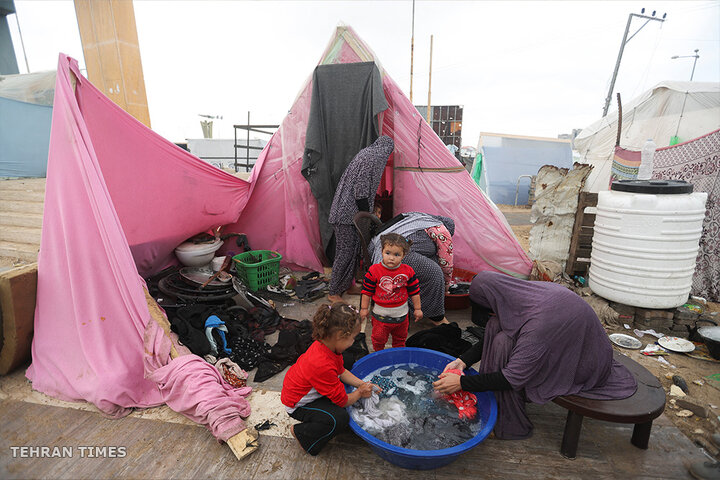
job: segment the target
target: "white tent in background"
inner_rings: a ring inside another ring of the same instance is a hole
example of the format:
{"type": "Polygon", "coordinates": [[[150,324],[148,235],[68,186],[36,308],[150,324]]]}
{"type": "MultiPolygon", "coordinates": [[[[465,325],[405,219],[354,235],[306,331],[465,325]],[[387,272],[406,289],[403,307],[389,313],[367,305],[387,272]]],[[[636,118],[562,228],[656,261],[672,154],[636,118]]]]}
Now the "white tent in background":
{"type": "MultiPolygon", "coordinates": [[[[659,148],[668,146],[674,136],[679,137],[679,142],[689,141],[720,128],[720,83],[712,82],[663,81],[640,96],[622,105],[622,130],[620,138],[620,146],[627,149],[639,151],[647,139],[652,138],[659,148]]],[[[584,129],[574,141],[575,149],[580,153],[580,162],[592,164],[594,168],[586,184],[586,190],[596,192],[608,189],[617,133],[618,116],[617,111],[613,111],[584,129]]]]}

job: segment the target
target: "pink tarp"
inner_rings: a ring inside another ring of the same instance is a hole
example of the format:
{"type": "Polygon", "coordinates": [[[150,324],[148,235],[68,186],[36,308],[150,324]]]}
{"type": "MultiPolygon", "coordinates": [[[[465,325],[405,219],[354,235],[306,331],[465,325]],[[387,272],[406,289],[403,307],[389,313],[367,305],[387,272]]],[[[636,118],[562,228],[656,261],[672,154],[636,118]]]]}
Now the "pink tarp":
{"type": "MultiPolygon", "coordinates": [[[[448,216],[456,221],[456,233],[454,237],[456,266],[472,271],[495,270],[526,278],[531,269],[531,262],[513,235],[502,214],[477,187],[468,173],[448,150],[396,84],[379,65],[383,78],[383,88],[390,107],[381,115],[382,133],[393,138],[396,147],[393,155],[394,169],[385,178],[393,184],[394,214],[411,211],[417,211],[448,216]]],[[[252,245],[281,252],[287,264],[321,271],[324,259],[320,240],[317,203],[300,171],[311,98],[311,82],[309,78],[280,127],[261,154],[251,176],[250,196],[238,222],[227,229],[248,232],[252,245]]],[[[336,30],[319,64],[377,61],[375,56],[350,27],[342,26],[336,30]]]]}
{"type": "Polygon", "coordinates": [[[204,424],[222,441],[244,429],[243,418],[250,414],[246,396],[250,390],[235,390],[223,381],[214,367],[193,354],[170,360],[170,340],[150,315],[143,290],[144,284],[130,249],[142,245],[137,261],[149,269],[168,258],[175,246],[191,234],[219,224],[234,221],[243,206],[249,184],[216,169],[167,142],[117,107],[80,75],[76,61],[61,54],[58,66],[50,144],[41,245],[38,261],[38,281],[32,361],[27,373],[34,389],[64,400],[91,402],[108,415],[120,418],[134,407],[149,407],[165,403],[197,422],[204,424]],[[75,92],[71,80],[71,74],[77,79],[75,92]]]}

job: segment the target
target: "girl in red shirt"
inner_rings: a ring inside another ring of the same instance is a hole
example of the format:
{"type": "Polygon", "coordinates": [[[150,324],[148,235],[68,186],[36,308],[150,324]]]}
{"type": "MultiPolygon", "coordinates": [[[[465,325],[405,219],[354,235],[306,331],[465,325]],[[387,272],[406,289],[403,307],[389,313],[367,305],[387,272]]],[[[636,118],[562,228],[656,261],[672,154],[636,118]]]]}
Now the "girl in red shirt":
{"type": "Polygon", "coordinates": [[[285,376],[281,393],[281,400],[290,416],[302,422],[291,427],[291,432],[305,451],[312,455],[317,455],[327,442],[341,431],[349,427],[349,415],[345,408],[360,399],[370,397],[374,388],[381,389],[375,385],[363,381],[344,368],[342,353],[352,345],[361,327],[360,316],[355,308],[343,303],[336,303],[332,305],[321,305],[313,317],[313,337],[315,341],[288,371],[285,376]],[[351,393],[347,395],[343,383],[357,388],[351,393]]]}

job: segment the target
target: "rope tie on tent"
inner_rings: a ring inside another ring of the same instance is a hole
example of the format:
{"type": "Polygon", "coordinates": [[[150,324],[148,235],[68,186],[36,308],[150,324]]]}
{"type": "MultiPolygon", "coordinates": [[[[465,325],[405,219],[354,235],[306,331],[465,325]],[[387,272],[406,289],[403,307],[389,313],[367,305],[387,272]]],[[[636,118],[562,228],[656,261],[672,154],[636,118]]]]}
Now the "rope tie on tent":
{"type": "Polygon", "coordinates": [[[455,167],[434,167],[436,168],[428,167],[423,168],[419,167],[394,167],[395,170],[406,171],[412,171],[424,173],[427,172],[451,173],[461,172],[467,170],[462,166],[455,167]]]}
{"type": "Polygon", "coordinates": [[[417,165],[418,163],[417,170],[418,168],[421,173],[423,171],[421,166],[420,163],[420,158],[421,136],[421,129],[423,120],[422,117],[419,121],[417,136],[418,140],[417,141],[417,165]]]}

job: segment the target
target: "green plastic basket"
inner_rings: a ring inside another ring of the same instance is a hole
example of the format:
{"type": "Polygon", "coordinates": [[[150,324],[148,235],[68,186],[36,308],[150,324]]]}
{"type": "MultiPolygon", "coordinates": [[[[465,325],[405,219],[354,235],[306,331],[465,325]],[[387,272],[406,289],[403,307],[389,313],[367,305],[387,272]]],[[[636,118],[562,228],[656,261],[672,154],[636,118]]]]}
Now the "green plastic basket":
{"type": "Polygon", "coordinates": [[[282,255],[277,252],[266,250],[254,250],[235,255],[233,258],[238,277],[251,291],[256,291],[261,289],[268,285],[274,285],[279,284],[279,266],[282,255]]]}

